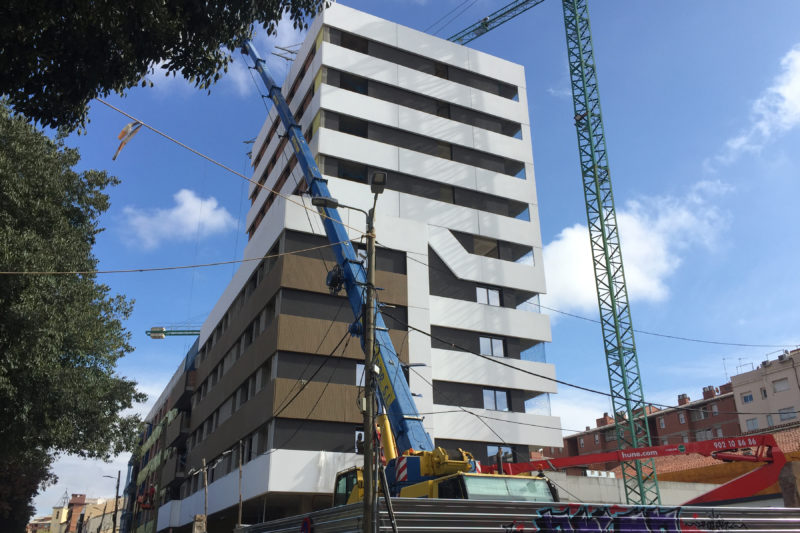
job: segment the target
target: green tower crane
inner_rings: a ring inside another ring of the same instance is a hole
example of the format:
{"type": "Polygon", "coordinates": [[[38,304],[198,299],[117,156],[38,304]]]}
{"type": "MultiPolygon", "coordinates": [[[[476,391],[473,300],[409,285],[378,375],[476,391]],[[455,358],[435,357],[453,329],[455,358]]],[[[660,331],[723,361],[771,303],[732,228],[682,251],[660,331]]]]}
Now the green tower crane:
{"type": "MultiPolygon", "coordinates": [[[[631,318],[613,197],[588,9],[586,0],[562,0],[571,85],[580,161],[605,354],[619,448],[650,446],[651,440],[631,318]]],[[[627,504],[661,504],[654,463],[652,459],[621,463],[627,504]]],[[[545,0],[515,0],[448,39],[454,42],[465,44],[499,26],[545,0]]]]}

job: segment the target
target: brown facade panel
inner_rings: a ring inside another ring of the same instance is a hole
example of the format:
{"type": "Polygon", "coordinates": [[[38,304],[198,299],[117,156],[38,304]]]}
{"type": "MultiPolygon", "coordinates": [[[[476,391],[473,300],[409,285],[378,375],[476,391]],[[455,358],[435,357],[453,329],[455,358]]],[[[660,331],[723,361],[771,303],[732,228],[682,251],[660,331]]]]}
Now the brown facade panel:
{"type": "Polygon", "coordinates": [[[284,418],[319,420],[326,421],[345,422],[357,424],[364,420],[358,407],[357,402],[358,387],[339,384],[318,382],[309,382],[301,389],[299,381],[284,379],[275,379],[274,398],[275,411],[280,411],[279,417],[284,418]]]}
{"type": "MultiPolygon", "coordinates": [[[[281,281],[281,287],[291,288],[320,293],[329,294],[329,289],[325,283],[327,272],[323,260],[295,255],[283,256],[284,266],[281,281]]],[[[396,305],[407,306],[406,275],[378,270],[376,274],[376,285],[381,288],[380,297],[383,302],[396,305]]]]}
{"type": "Polygon", "coordinates": [[[271,325],[254,340],[245,350],[229,371],[225,373],[215,387],[208,392],[205,398],[198,403],[192,411],[191,430],[196,429],[201,424],[232,394],[239,388],[246,379],[276,351],[278,328],[277,321],[273,321],[271,325]]]}
{"type": "MultiPolygon", "coordinates": [[[[280,315],[276,321],[278,325],[277,340],[277,350],[322,355],[328,355],[333,351],[341,338],[348,334],[349,323],[341,322],[331,322],[326,320],[288,315],[280,315]]],[[[408,351],[407,332],[395,330],[389,330],[390,336],[401,361],[408,362],[408,351]]],[[[360,343],[357,338],[352,338],[344,352],[342,350],[344,343],[335,351],[337,356],[363,360],[363,353],[360,343]]],[[[348,314],[348,320],[353,315],[348,314]]]]}
{"type": "Polygon", "coordinates": [[[254,431],[270,418],[273,407],[274,390],[272,381],[265,388],[258,392],[232,414],[230,418],[218,426],[216,430],[190,451],[187,461],[187,468],[200,468],[202,458],[210,459],[218,456],[230,448],[234,441],[254,431]]]}
{"type": "Polygon", "coordinates": [[[212,370],[238,340],[244,330],[278,290],[280,286],[280,282],[283,263],[279,258],[271,267],[253,293],[249,296],[241,307],[237,307],[235,300],[228,312],[228,326],[214,343],[212,348],[203,360],[196,362],[198,373],[198,384],[203,382],[212,370]]]}

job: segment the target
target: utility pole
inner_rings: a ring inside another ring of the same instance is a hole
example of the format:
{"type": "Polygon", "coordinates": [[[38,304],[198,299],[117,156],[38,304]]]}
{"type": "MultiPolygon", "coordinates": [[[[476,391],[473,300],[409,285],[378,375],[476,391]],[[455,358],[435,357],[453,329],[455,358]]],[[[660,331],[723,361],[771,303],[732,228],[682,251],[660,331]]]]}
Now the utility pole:
{"type": "Polygon", "coordinates": [[[374,421],[375,413],[374,362],[375,340],[374,310],[375,306],[375,244],[374,215],[375,205],[367,214],[367,264],[366,304],[364,311],[365,341],[365,400],[364,423],[364,466],[363,470],[364,502],[363,533],[374,533],[374,508],[376,497],[374,478],[374,446],[375,430],[374,421]]]}
{"type": "Polygon", "coordinates": [[[208,478],[206,461],[204,457],[202,459],[203,482],[204,486],[204,511],[203,515],[204,519],[204,533],[208,531],[208,518],[207,514],[208,494],[208,478]]]}
{"type": "Polygon", "coordinates": [[[116,533],[117,529],[117,523],[118,503],[119,495],[120,475],[122,471],[118,470],[115,493],[115,497],[114,512],[112,519],[112,533],[116,533]]]}
{"type": "MultiPolygon", "coordinates": [[[[242,440],[239,440],[238,466],[239,478],[239,495],[238,514],[238,518],[237,525],[240,526],[242,525],[242,455],[243,453],[242,440]]],[[[251,441],[251,447],[252,445],[252,439],[251,441]]]]}

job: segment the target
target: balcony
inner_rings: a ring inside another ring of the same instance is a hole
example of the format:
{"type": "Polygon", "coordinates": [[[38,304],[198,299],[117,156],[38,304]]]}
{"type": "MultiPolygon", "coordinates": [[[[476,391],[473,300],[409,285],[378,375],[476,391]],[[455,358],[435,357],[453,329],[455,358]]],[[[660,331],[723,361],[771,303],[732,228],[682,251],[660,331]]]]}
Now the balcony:
{"type": "Polygon", "coordinates": [[[190,370],[185,373],[183,379],[178,382],[170,393],[171,399],[171,403],[175,408],[188,410],[190,404],[191,396],[194,391],[196,386],[197,376],[196,370],[190,370]]]}
{"type": "Polygon", "coordinates": [[[179,453],[173,452],[165,461],[161,470],[161,485],[164,487],[172,486],[181,483],[185,477],[185,459],[181,461],[181,457],[179,453]]]}
{"type": "Polygon", "coordinates": [[[185,441],[189,434],[189,414],[185,412],[179,412],[166,428],[166,439],[165,446],[170,447],[175,446],[179,446],[185,441]]]}

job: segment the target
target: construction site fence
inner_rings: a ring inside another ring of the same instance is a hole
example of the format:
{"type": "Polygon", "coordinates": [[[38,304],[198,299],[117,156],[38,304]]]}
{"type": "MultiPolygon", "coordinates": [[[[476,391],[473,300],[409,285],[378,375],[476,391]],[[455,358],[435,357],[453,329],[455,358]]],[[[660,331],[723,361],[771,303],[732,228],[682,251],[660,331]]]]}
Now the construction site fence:
{"type": "MultiPolygon", "coordinates": [[[[629,533],[716,532],[739,531],[757,532],[792,531],[800,532],[800,509],[790,508],[764,507],[627,506],[623,505],[518,502],[392,498],[396,530],[403,533],[422,532],[516,533],[521,532],[622,532],[629,533]]],[[[236,533],[354,533],[362,531],[363,508],[359,503],[238,528],[236,533]]],[[[379,506],[377,532],[388,533],[394,531],[385,504],[382,500],[379,506]]]]}

